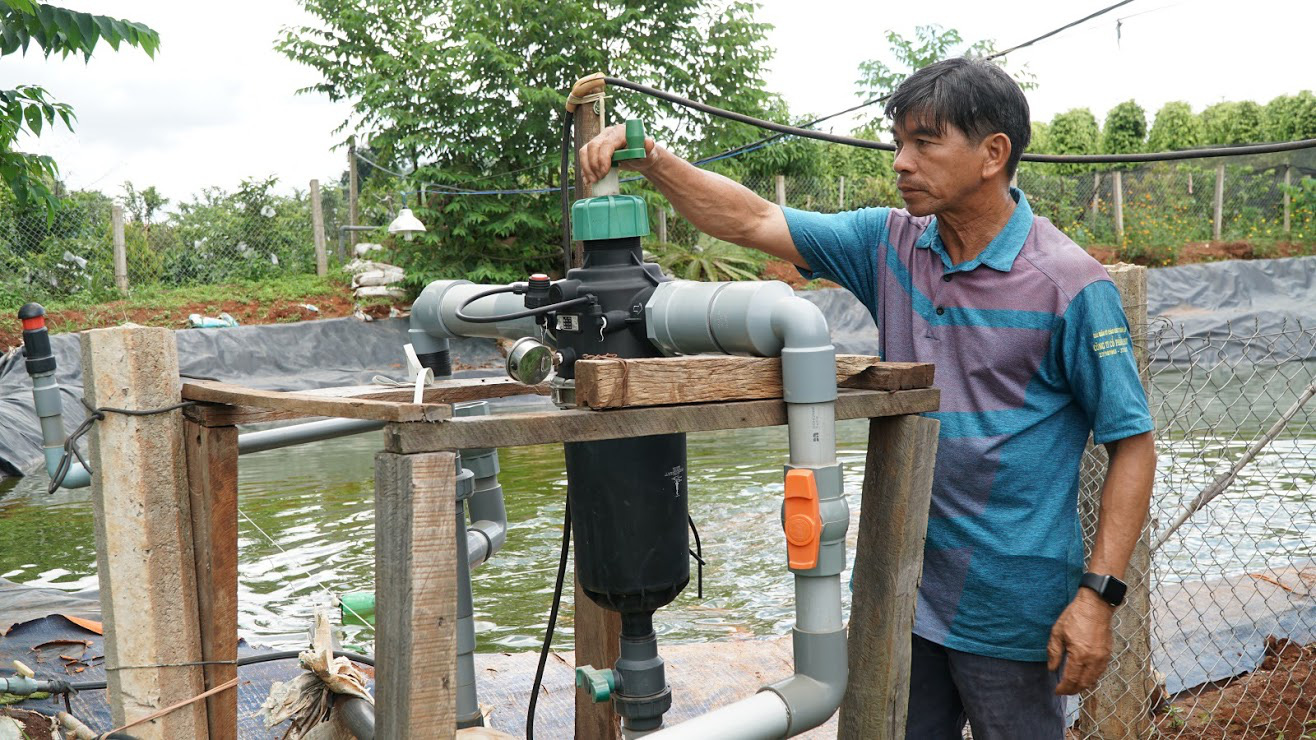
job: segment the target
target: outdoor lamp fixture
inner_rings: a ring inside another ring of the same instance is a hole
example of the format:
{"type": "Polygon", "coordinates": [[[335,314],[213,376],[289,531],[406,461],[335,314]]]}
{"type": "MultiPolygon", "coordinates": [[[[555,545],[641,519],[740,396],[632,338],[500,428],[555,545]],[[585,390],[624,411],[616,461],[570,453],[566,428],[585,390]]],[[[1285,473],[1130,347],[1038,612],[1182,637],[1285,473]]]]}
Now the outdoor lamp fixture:
{"type": "Polygon", "coordinates": [[[413,214],[410,208],[402,208],[399,214],[388,226],[389,235],[401,234],[405,240],[410,241],[414,239],[415,234],[425,232],[427,227],[413,214]]]}

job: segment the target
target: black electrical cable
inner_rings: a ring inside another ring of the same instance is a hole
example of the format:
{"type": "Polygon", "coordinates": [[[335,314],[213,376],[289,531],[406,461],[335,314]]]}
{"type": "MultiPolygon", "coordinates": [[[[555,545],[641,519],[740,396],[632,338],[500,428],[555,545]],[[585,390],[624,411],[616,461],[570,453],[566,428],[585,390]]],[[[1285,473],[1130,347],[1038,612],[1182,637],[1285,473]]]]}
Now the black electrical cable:
{"type": "MultiPolygon", "coordinates": [[[[244,666],[280,660],[294,659],[299,657],[303,650],[288,650],[254,654],[240,657],[236,661],[236,666],[244,666]]],[[[355,662],[370,666],[375,666],[375,660],[373,656],[342,650],[335,650],[332,654],[336,657],[344,657],[355,662]]],[[[70,682],[67,687],[73,692],[98,690],[107,688],[107,681],[70,682]]]]}
{"type": "Polygon", "coordinates": [[[594,296],[585,296],[507,314],[491,316],[471,316],[463,312],[470,304],[480,299],[496,294],[524,292],[524,284],[507,285],[480,292],[463,302],[455,312],[456,318],[467,323],[494,323],[535,316],[582,304],[590,303],[596,300],[594,296]]]}
{"type": "Polygon", "coordinates": [[[703,596],[702,585],[702,573],[705,562],[702,556],[702,548],[700,538],[692,516],[688,514],[688,523],[695,540],[695,550],[690,552],[691,556],[697,561],[697,598],[702,600],[703,596]]]}
{"type": "Polygon", "coordinates": [[[567,184],[574,117],[571,112],[567,112],[564,119],[559,176],[559,183],[561,215],[563,262],[563,274],[564,278],[571,267],[572,259],[570,215],[570,201],[567,184]]]}
{"type": "MultiPolygon", "coordinates": [[[[1286,142],[1209,148],[1153,153],[1074,155],[1023,154],[1022,159],[1026,161],[1053,163],[1133,163],[1283,152],[1316,147],[1316,138],[1286,142]]],[[[861,148],[894,151],[894,144],[823,132],[772,122],[709,105],[645,85],[614,77],[605,77],[606,84],[628,89],[679,105],[720,117],[788,135],[847,145],[861,148]]]]}
{"type": "Polygon", "coordinates": [[[526,740],[533,740],[534,721],[538,697],[548,656],[550,651],[562,594],[571,539],[571,513],[570,502],[568,498],[565,508],[563,522],[563,534],[560,551],[560,557],[549,618],[537,666],[526,716],[526,740]]]}
{"type": "Polygon", "coordinates": [[[160,408],[139,410],[110,407],[93,407],[82,397],[81,402],[88,412],[87,416],[72,433],[67,436],[63,445],[63,453],[48,485],[47,494],[53,494],[60,488],[71,469],[72,462],[75,457],[89,473],[93,472],[76,448],[77,441],[88,432],[94,423],[105,418],[105,412],[123,414],[133,416],[146,416],[159,414],[194,406],[195,402],[187,401],[160,408]]]}

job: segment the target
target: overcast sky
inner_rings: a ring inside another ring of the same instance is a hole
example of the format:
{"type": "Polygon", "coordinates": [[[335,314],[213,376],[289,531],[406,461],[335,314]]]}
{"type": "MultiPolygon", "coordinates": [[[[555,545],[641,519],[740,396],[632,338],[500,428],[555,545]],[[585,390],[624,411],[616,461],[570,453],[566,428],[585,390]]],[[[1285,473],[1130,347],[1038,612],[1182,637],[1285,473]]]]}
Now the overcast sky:
{"type": "MultiPolygon", "coordinates": [[[[63,1],[60,5],[142,21],[160,32],[163,44],[154,61],[126,46],[116,53],[102,43],[89,65],[78,59],[6,56],[4,84],[37,83],[77,110],[77,133],[47,135],[27,147],[55,156],[69,185],[119,195],[122,181],[155,186],[175,201],[210,184],[233,188],[244,177],[278,176],[283,186],[305,188],[310,178],[333,179],[343,170],[345,154],[331,149],[346,108],[315,95],[294,95],[295,89],[317,81],[316,74],[272,51],[281,27],[307,21],[295,0],[241,0],[218,5],[173,0],[63,1]]],[[[1316,66],[1310,58],[1310,29],[1316,26],[1316,2],[1305,0],[1179,0],[1137,0],[1126,7],[1009,56],[1011,70],[1027,65],[1040,86],[1029,94],[1034,120],[1048,120],[1057,112],[1086,105],[1100,117],[1116,103],[1133,97],[1151,114],[1168,100],[1187,100],[1197,110],[1220,100],[1253,99],[1263,103],[1276,95],[1316,88],[1316,66]]],[[[853,104],[858,62],[885,54],[884,32],[891,29],[909,36],[916,25],[934,23],[958,29],[966,39],[993,38],[1000,49],[1017,44],[1108,4],[1107,0],[1015,0],[1005,3],[958,0],[917,3],[875,3],[870,0],[762,0],[761,19],[776,26],[767,39],[777,51],[767,78],[769,88],[784,95],[794,112],[826,114],[853,104]]]]}

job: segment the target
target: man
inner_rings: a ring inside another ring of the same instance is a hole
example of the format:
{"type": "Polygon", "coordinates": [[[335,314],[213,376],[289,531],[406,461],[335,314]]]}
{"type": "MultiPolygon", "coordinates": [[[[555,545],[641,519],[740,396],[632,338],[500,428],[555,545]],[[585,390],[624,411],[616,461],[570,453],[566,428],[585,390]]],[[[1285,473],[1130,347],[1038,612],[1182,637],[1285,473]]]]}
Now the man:
{"type": "MultiPolygon", "coordinates": [[[[1045,219],[1035,218],[1024,194],[1008,185],[1031,135],[1027,101],[1018,85],[998,67],[983,60],[951,59],[923,68],[905,81],[886,104],[897,146],[894,167],[906,209],[870,208],[828,215],[778,207],[726,178],[696,168],[649,141],[648,158],[623,165],[643,173],[687,220],[714,237],[769,253],[796,265],[806,277],[826,277],[848,288],[868,307],[878,325],[881,354],[889,361],[934,362],[941,394],[940,435],[923,570],[913,635],[908,738],[959,738],[967,720],[976,738],[1062,738],[1065,696],[1094,686],[1110,659],[1112,610],[1122,598],[1122,578],[1148,510],[1155,459],[1147,401],[1140,385],[1120,297],[1101,266],[1045,219]],[[1092,557],[1085,566],[1077,512],[1078,464],[1089,434],[1110,453],[1092,557]]],[[[609,127],[580,151],[579,165],[589,183],[607,173],[612,152],[625,146],[623,128],[609,127]]]]}

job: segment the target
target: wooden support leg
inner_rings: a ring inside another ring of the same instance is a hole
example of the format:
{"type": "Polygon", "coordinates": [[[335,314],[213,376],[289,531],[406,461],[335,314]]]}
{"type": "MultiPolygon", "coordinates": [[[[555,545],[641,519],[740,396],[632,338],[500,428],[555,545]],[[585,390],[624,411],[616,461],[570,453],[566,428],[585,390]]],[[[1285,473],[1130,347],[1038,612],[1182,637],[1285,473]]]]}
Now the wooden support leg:
{"type": "Polygon", "coordinates": [[[840,715],[838,737],[867,740],[904,739],[909,692],[911,633],[922,560],[940,422],[919,416],[899,416],[871,420],[854,573],[854,586],[849,628],[849,680],[840,715]]]}
{"type": "MultiPolygon", "coordinates": [[[[181,411],[144,415],[128,415],[108,412],[91,433],[92,498],[108,684],[113,723],[120,726],[203,692],[196,577],[181,411]]],[[[92,405],[140,410],[165,407],[179,402],[177,353],[173,331],[129,325],[89,331],[82,336],[82,362],[85,394],[92,405]]],[[[131,735],[145,739],[205,738],[207,730],[206,704],[199,701],[132,729],[131,735]]]]}
{"type": "MultiPolygon", "coordinates": [[[[620,656],[620,614],[603,608],[591,601],[577,581],[575,588],[574,614],[575,660],[577,666],[593,666],[597,668],[612,668],[620,656]]],[[[576,691],[575,738],[579,740],[609,740],[620,736],[619,718],[614,712],[610,702],[594,703],[585,691],[576,691]]]]}
{"type": "MultiPolygon", "coordinates": [[[[184,433],[196,572],[202,659],[206,661],[235,661],[237,657],[237,591],[238,585],[237,512],[238,434],[235,426],[209,428],[193,421],[184,421],[184,433]]],[[[206,700],[209,736],[213,740],[237,737],[237,690],[214,694],[206,700]]],[[[218,663],[204,666],[205,688],[211,689],[236,677],[237,665],[218,663]]]]}
{"type": "Polygon", "coordinates": [[[453,738],[456,727],[456,647],[455,452],[440,452],[405,455],[381,452],[376,457],[376,678],[377,737],[386,740],[401,738],[453,738]]]}

